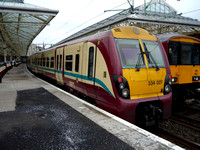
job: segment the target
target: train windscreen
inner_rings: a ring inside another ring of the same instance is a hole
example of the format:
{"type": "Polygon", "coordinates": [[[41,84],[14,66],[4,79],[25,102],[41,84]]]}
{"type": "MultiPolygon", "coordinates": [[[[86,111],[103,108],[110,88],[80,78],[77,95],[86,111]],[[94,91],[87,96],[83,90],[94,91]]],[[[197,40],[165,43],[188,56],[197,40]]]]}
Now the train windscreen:
{"type": "Polygon", "coordinates": [[[195,65],[200,65],[200,44],[194,44],[192,51],[192,64],[195,65]]]}
{"type": "Polygon", "coordinates": [[[150,68],[156,68],[154,67],[158,68],[156,67],[162,68],[160,67],[165,67],[165,65],[162,52],[159,44],[157,41],[142,41],[146,52],[148,63],[150,68]]]}
{"type": "Polygon", "coordinates": [[[199,44],[187,43],[181,42],[181,46],[180,59],[182,61],[180,61],[182,65],[198,65],[200,64],[199,59],[200,46],[199,44]]]}
{"type": "Polygon", "coordinates": [[[177,65],[178,63],[178,53],[179,49],[178,51],[179,47],[179,46],[178,42],[171,42],[170,40],[169,45],[168,56],[169,64],[172,65],[177,65]]]}
{"type": "Polygon", "coordinates": [[[142,54],[142,50],[140,45],[139,40],[127,39],[116,39],[117,46],[119,51],[121,60],[122,62],[123,68],[136,68],[138,64],[138,60],[140,60],[140,68],[144,68],[145,66],[144,59],[142,54]]]}
{"type": "Polygon", "coordinates": [[[169,44],[169,50],[168,57],[170,65],[200,65],[200,44],[195,43],[179,42],[170,41],[169,44]]]}

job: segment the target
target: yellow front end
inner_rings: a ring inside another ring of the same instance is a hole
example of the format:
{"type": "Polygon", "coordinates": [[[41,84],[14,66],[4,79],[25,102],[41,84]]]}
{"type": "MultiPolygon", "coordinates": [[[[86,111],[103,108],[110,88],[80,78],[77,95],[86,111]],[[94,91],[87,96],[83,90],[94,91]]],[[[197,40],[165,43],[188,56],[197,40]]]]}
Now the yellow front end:
{"type": "Polygon", "coordinates": [[[163,56],[160,45],[157,41],[157,38],[153,35],[150,34],[146,31],[140,28],[134,27],[125,27],[121,28],[116,28],[112,30],[114,36],[116,41],[122,64],[122,68],[123,76],[127,81],[129,86],[130,95],[130,99],[136,99],[154,97],[164,95],[164,90],[166,74],[166,70],[164,61],[163,56]]]}
{"type": "Polygon", "coordinates": [[[185,84],[197,82],[200,82],[200,65],[194,65],[196,66],[190,65],[170,65],[171,72],[173,79],[173,84],[185,84]]]}
{"type": "Polygon", "coordinates": [[[159,71],[154,70],[156,69],[154,68],[142,68],[144,69],[140,69],[140,71],[136,71],[136,69],[123,69],[123,75],[127,80],[129,85],[130,91],[130,98],[133,99],[145,98],[150,97],[154,97],[163,95],[165,78],[166,76],[166,69],[161,67],[159,71]]]}
{"type": "Polygon", "coordinates": [[[170,69],[172,74],[173,79],[172,77],[173,84],[188,84],[198,82],[200,82],[200,40],[192,37],[184,36],[174,36],[167,42],[169,43],[168,50],[169,52],[168,57],[170,65],[170,69]]]}

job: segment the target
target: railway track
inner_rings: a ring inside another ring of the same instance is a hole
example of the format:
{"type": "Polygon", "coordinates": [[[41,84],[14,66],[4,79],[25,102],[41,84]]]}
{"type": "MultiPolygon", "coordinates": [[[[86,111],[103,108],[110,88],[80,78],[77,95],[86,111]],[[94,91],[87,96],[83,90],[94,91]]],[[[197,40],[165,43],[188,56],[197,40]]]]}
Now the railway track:
{"type": "Polygon", "coordinates": [[[199,121],[189,118],[179,115],[173,115],[170,119],[169,117],[169,121],[179,124],[183,126],[194,130],[200,133],[200,121],[199,121]]]}
{"type": "Polygon", "coordinates": [[[175,112],[173,113],[171,118],[175,119],[176,120],[180,120],[178,121],[184,122],[188,124],[192,124],[194,126],[198,128],[200,128],[200,112],[199,110],[195,110],[190,108],[184,108],[183,111],[179,112],[175,112]]]}
{"type": "Polygon", "coordinates": [[[155,131],[153,133],[160,137],[161,137],[173,143],[175,143],[175,144],[180,146],[181,147],[185,148],[187,150],[198,150],[200,149],[200,145],[197,143],[195,143],[187,139],[179,137],[179,136],[173,134],[168,131],[165,130],[161,128],[160,128],[155,131]]]}
{"type": "Polygon", "coordinates": [[[186,149],[190,149],[199,150],[200,148],[200,130],[199,121],[186,117],[179,115],[173,115],[171,118],[166,121],[165,121],[159,125],[159,130],[157,130],[155,134],[172,142],[186,149]]]}

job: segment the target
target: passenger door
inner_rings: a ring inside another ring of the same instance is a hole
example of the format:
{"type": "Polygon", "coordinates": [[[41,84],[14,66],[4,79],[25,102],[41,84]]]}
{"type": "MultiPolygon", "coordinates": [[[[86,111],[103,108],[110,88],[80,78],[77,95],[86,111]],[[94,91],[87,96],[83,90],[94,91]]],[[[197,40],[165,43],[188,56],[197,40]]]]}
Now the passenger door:
{"type": "Polygon", "coordinates": [[[76,90],[83,92],[83,88],[85,87],[81,84],[83,82],[82,75],[82,51],[81,46],[78,46],[74,47],[74,52],[75,50],[74,57],[74,76],[76,81],[75,86],[76,84],[76,90]]]}
{"type": "Polygon", "coordinates": [[[63,84],[64,84],[63,79],[64,72],[63,71],[63,48],[58,48],[56,51],[56,79],[58,83],[63,84]]]}
{"type": "Polygon", "coordinates": [[[95,45],[92,43],[88,42],[84,44],[84,50],[83,54],[84,53],[83,57],[84,63],[82,65],[82,72],[83,76],[82,77],[83,81],[85,84],[85,86],[86,94],[91,97],[96,98],[95,81],[96,64],[96,45],[95,45]]]}

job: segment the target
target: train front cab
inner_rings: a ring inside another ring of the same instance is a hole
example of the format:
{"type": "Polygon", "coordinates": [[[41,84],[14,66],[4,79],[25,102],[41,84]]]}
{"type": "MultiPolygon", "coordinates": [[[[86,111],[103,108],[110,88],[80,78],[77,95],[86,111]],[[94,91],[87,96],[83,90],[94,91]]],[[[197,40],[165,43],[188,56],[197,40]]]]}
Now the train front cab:
{"type": "Polygon", "coordinates": [[[158,41],[156,37],[150,34],[146,31],[142,29],[134,27],[124,27],[122,28],[116,28],[112,30],[115,40],[121,62],[122,74],[117,76],[113,76],[114,82],[119,98],[119,106],[120,112],[119,116],[126,119],[131,122],[133,122],[140,126],[150,126],[156,124],[158,120],[168,118],[171,114],[171,102],[172,98],[171,87],[171,76],[168,63],[167,58],[161,45],[158,41]]]}
{"type": "Polygon", "coordinates": [[[168,37],[167,40],[163,41],[163,46],[164,46],[169,59],[170,67],[172,75],[173,92],[174,100],[178,105],[183,104],[184,100],[190,100],[199,99],[200,93],[199,94],[200,76],[200,40],[192,37],[181,35],[175,35],[168,37]]]}

